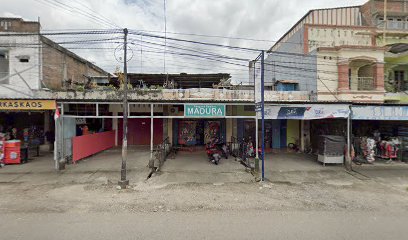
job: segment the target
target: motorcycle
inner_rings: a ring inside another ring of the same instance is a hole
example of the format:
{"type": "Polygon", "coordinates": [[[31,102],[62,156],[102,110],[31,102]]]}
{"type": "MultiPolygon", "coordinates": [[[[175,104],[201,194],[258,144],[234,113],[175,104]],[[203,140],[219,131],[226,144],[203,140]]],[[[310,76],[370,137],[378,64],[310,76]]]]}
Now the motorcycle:
{"type": "Polygon", "coordinates": [[[228,159],[229,155],[229,151],[228,147],[225,143],[220,141],[218,138],[215,138],[210,141],[210,142],[206,144],[206,149],[207,155],[210,161],[217,165],[221,159],[222,158],[228,159]]]}
{"type": "Polygon", "coordinates": [[[258,151],[258,155],[260,156],[262,152],[262,149],[260,148],[256,149],[252,142],[252,140],[250,139],[246,140],[244,138],[240,144],[240,155],[239,157],[241,164],[245,166],[246,167],[250,167],[250,158],[255,158],[256,156],[256,151],[258,151]]]}
{"type": "Polygon", "coordinates": [[[221,142],[217,139],[215,142],[215,143],[216,148],[220,151],[222,158],[223,156],[226,160],[227,158],[228,160],[229,154],[230,156],[228,147],[225,143],[221,142]]]}
{"type": "Polygon", "coordinates": [[[221,159],[222,152],[221,152],[213,141],[212,141],[206,144],[206,151],[209,161],[215,164],[215,165],[219,165],[218,164],[221,159]]]}

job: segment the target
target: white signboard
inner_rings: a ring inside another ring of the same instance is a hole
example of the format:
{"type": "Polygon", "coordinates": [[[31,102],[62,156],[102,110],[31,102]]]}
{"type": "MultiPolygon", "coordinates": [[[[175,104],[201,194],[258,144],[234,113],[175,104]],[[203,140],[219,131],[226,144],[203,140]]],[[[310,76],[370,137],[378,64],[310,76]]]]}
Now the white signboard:
{"type": "Polygon", "coordinates": [[[352,119],[357,120],[408,120],[408,106],[353,106],[352,109],[352,119]]]}
{"type": "Polygon", "coordinates": [[[329,104],[325,105],[317,104],[309,104],[307,105],[279,105],[265,106],[265,119],[298,119],[311,120],[315,119],[338,118],[348,118],[350,113],[349,106],[347,105],[329,104]]]}
{"type": "Polygon", "coordinates": [[[259,60],[250,62],[250,79],[253,79],[254,85],[254,97],[255,103],[256,103],[260,104],[261,102],[262,87],[261,82],[261,60],[259,59],[259,60]]]}
{"type": "Polygon", "coordinates": [[[87,124],[86,123],[86,119],[84,118],[76,118],[75,120],[77,125],[87,124]]]}

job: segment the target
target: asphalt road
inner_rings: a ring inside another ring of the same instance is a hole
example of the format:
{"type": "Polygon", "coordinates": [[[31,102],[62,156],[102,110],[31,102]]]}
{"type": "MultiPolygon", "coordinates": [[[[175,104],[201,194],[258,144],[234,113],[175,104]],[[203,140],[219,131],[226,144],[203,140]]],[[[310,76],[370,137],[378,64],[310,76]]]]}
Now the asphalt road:
{"type": "Polygon", "coordinates": [[[0,228],[0,239],[28,239],[32,240],[59,239],[117,239],[234,239],[328,239],[332,240],[341,239],[365,239],[376,240],[408,239],[408,214],[404,212],[343,212],[337,211],[327,212],[309,211],[283,212],[277,211],[267,212],[263,211],[237,212],[202,212],[186,212],[124,213],[117,214],[107,213],[59,213],[45,214],[41,213],[19,214],[2,214],[0,228]]]}

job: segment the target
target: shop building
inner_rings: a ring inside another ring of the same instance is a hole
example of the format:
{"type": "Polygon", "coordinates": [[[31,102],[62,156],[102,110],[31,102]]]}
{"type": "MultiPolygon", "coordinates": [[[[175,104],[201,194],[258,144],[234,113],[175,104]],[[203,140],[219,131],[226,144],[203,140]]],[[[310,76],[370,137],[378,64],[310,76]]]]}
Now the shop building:
{"type": "MultiPolygon", "coordinates": [[[[408,14],[407,1],[389,0],[386,7],[383,0],[370,0],[359,6],[355,6],[310,10],[293,26],[269,49],[265,64],[265,83],[273,83],[272,89],[295,89],[311,91],[312,106],[306,103],[300,106],[291,107],[309,107],[319,112],[313,105],[331,112],[336,109],[329,110],[338,103],[339,110],[344,112],[349,111],[350,115],[339,117],[326,117],[310,119],[300,117],[299,140],[302,150],[309,152],[318,152],[320,144],[319,136],[326,134],[338,136],[349,136],[354,143],[354,139],[360,139],[374,138],[373,131],[377,132],[377,140],[398,138],[400,150],[404,149],[404,144],[406,119],[400,116],[403,112],[404,104],[408,98],[406,93],[407,69],[406,64],[408,47],[407,28],[407,18],[408,14]],[[394,114],[399,117],[385,117],[394,114]]],[[[292,117],[275,115],[272,119],[280,120],[280,133],[285,126],[285,120],[292,117]]],[[[299,114],[294,109],[283,109],[286,105],[279,102],[279,106],[272,106],[282,112],[288,110],[288,114],[299,114]]],[[[287,132],[298,130],[293,123],[286,122],[287,132]]],[[[272,125],[272,130],[268,130],[270,120],[266,120],[266,136],[269,131],[275,131],[277,137],[278,129],[272,125]]],[[[360,144],[354,144],[355,152],[361,154],[360,144]]],[[[383,154],[376,150],[375,157],[389,156],[391,154],[383,154]]],[[[397,145],[395,141],[391,144],[385,143],[393,146],[397,145]]],[[[250,75],[255,73],[249,69],[250,75]]],[[[283,133],[279,138],[284,139],[283,133]]],[[[403,154],[399,152],[401,160],[403,154]]]]}
{"type": "Polygon", "coordinates": [[[0,145],[6,145],[5,141],[19,141],[18,145],[20,149],[18,149],[15,161],[4,162],[7,164],[9,163],[19,163],[27,161],[29,157],[39,155],[41,151],[53,151],[54,137],[53,114],[56,108],[56,100],[50,100],[39,99],[33,100],[23,99],[15,100],[10,99],[8,100],[0,100],[0,136],[3,143],[0,145]]]}
{"type": "MultiPolygon", "coordinates": [[[[128,91],[129,110],[128,121],[128,144],[146,146],[152,148],[166,140],[174,146],[193,151],[202,151],[206,142],[215,137],[225,142],[238,141],[239,139],[251,137],[255,143],[258,138],[256,115],[254,109],[254,89],[243,89],[229,83],[229,74],[171,74],[167,75],[153,74],[129,74],[129,78],[133,87],[128,91]]],[[[77,138],[92,138],[103,131],[110,132],[111,136],[106,135],[110,147],[121,145],[122,133],[122,120],[123,116],[121,90],[109,90],[103,87],[88,90],[79,95],[69,91],[63,91],[43,92],[44,96],[57,99],[58,105],[61,110],[61,126],[64,136],[59,138],[64,147],[60,146],[57,152],[58,158],[78,160],[106,149],[104,145],[98,148],[97,143],[90,144],[80,143],[87,145],[87,150],[94,148],[92,153],[78,154],[77,138]],[[97,132],[92,129],[93,134],[86,136],[77,136],[75,129],[78,121],[86,124],[96,120],[105,126],[101,132],[97,132]]],[[[276,91],[268,90],[266,94],[268,100],[275,99],[285,101],[291,98],[308,101],[309,94],[301,92],[276,91]]],[[[110,83],[115,86],[115,77],[110,83]]]]}
{"type": "Polygon", "coordinates": [[[41,24],[36,21],[26,21],[20,18],[0,18],[0,131],[6,140],[19,140],[22,147],[37,148],[48,151],[52,150],[55,137],[54,113],[56,109],[56,102],[54,98],[44,97],[42,92],[57,91],[63,89],[74,89],[80,86],[84,87],[96,77],[108,79],[109,75],[107,72],[63,47],[41,34],[41,24]]]}
{"type": "Polygon", "coordinates": [[[353,132],[353,142],[356,155],[356,163],[369,163],[374,164],[403,162],[408,163],[408,107],[404,105],[386,105],[352,105],[353,132]]]}

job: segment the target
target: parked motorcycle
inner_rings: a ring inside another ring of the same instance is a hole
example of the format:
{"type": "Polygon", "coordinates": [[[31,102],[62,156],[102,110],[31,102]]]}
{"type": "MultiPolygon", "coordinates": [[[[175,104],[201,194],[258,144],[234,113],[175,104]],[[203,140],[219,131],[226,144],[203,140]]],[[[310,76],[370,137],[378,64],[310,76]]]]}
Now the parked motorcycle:
{"type": "Polygon", "coordinates": [[[221,156],[225,158],[225,159],[229,159],[228,158],[230,154],[229,152],[230,152],[226,143],[224,142],[222,142],[217,139],[215,139],[215,145],[217,149],[221,152],[221,156]]]}
{"type": "Polygon", "coordinates": [[[262,149],[260,148],[256,149],[252,142],[252,139],[250,138],[247,140],[243,139],[239,146],[239,157],[241,164],[245,166],[246,167],[250,167],[250,158],[255,158],[256,156],[256,151],[258,151],[258,154],[261,155],[262,149]]]}
{"type": "Polygon", "coordinates": [[[210,141],[210,142],[206,144],[206,149],[207,155],[210,161],[217,165],[221,159],[222,158],[228,159],[229,155],[230,155],[229,150],[227,144],[221,141],[217,138],[215,138],[210,141]]]}

